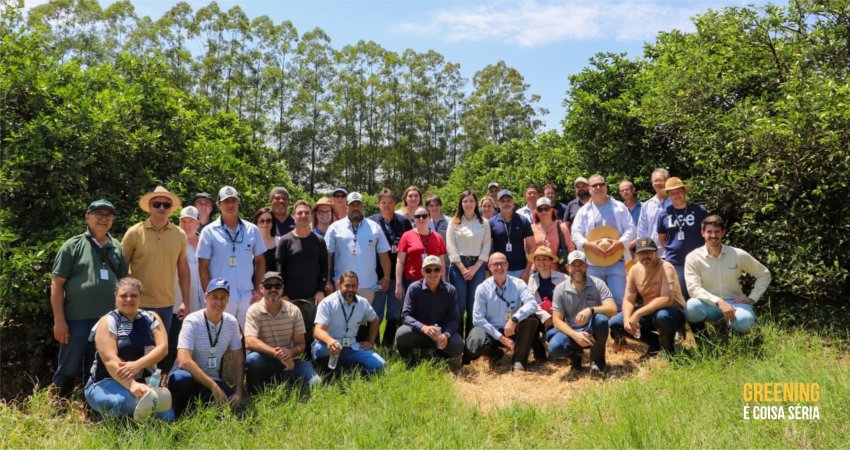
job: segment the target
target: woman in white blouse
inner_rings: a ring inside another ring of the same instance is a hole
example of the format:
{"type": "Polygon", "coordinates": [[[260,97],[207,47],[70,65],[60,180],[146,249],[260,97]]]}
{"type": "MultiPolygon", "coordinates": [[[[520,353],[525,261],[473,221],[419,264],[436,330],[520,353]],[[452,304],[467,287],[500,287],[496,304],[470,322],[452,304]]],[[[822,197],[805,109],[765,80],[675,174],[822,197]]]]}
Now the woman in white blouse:
{"type": "Polygon", "coordinates": [[[483,282],[487,263],[491,247],[491,233],[488,221],[482,218],[477,207],[478,203],[475,194],[468,190],[461,194],[453,219],[449,222],[446,234],[446,245],[451,267],[449,273],[449,282],[456,288],[458,308],[461,320],[458,331],[465,337],[472,328],[472,312],[476,288],[483,282]],[[463,319],[466,312],[465,322],[463,319]]]}

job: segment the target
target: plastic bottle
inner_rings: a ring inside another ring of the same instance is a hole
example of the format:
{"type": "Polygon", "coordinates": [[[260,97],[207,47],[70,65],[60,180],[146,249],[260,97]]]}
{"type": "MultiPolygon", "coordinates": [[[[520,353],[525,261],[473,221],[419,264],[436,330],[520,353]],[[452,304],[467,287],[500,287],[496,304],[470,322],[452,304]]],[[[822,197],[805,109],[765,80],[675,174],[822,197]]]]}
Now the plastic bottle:
{"type": "Polygon", "coordinates": [[[161,371],[162,370],[158,369],[150,375],[147,379],[147,384],[155,387],[159,387],[161,382],[161,371]]]}

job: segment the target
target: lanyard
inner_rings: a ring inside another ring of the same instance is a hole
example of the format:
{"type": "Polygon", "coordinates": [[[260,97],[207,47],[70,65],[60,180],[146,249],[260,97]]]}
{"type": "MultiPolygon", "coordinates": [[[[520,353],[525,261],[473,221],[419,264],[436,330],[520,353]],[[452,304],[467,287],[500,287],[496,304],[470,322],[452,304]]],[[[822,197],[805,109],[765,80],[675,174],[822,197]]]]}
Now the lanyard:
{"type": "Polygon", "coordinates": [[[222,223],[222,227],[223,227],[227,236],[228,240],[232,245],[232,252],[235,253],[236,249],[236,244],[242,241],[238,241],[242,228],[238,225],[242,225],[237,223],[237,230],[235,236],[230,233],[230,229],[226,224],[222,223]]]}
{"type": "Polygon", "coordinates": [[[388,240],[391,244],[395,244],[396,236],[394,228],[392,226],[392,220],[388,224],[384,219],[381,215],[379,222],[388,240]]]}
{"type": "Polygon", "coordinates": [[[424,252],[427,256],[428,252],[428,249],[431,237],[431,232],[430,232],[426,235],[419,234],[417,230],[417,233],[419,236],[421,243],[423,244],[424,252]]]}
{"type": "Polygon", "coordinates": [[[357,303],[355,297],[355,302],[352,303],[352,306],[349,314],[346,314],[345,302],[343,300],[341,296],[339,300],[340,303],[345,322],[345,334],[347,338],[349,330],[349,322],[352,317],[356,308],[357,303]]]}
{"type": "Polygon", "coordinates": [[[211,331],[210,332],[209,322],[207,318],[206,312],[204,312],[205,324],[211,349],[210,350],[211,354],[215,354],[214,348],[218,345],[220,335],[224,325],[223,320],[224,319],[222,316],[222,321],[218,329],[214,341],[213,339],[211,331]]]}
{"type": "Polygon", "coordinates": [[[358,233],[359,229],[362,225],[362,218],[360,223],[356,228],[353,223],[354,222],[350,222],[350,226],[354,237],[354,243],[356,247],[357,245],[358,233]]]}
{"type": "Polygon", "coordinates": [[[500,289],[497,285],[495,288],[495,292],[496,296],[502,300],[508,308],[511,313],[513,313],[514,307],[514,305],[505,298],[504,294],[507,289],[507,285],[506,287],[500,289]]]}
{"type": "Polygon", "coordinates": [[[108,265],[117,278],[119,276],[118,271],[109,258],[106,249],[98,244],[93,237],[89,235],[88,238],[93,246],[96,250],[101,260],[101,267],[108,265]]]}
{"type": "Polygon", "coordinates": [[[509,222],[505,222],[503,216],[501,220],[502,220],[506,235],[507,235],[507,241],[505,242],[510,243],[511,241],[511,229],[510,224],[513,220],[513,214],[509,222]]]}

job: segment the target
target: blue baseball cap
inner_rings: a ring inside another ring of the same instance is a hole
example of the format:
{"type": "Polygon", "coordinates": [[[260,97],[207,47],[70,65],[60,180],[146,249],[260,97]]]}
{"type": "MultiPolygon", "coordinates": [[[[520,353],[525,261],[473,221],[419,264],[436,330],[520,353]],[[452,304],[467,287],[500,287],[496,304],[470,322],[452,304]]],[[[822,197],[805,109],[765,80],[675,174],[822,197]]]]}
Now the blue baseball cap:
{"type": "Polygon", "coordinates": [[[496,198],[497,200],[501,200],[503,197],[507,196],[512,198],[513,199],[514,197],[511,191],[507,189],[502,189],[498,194],[496,198]]]}
{"type": "Polygon", "coordinates": [[[225,289],[230,295],[230,287],[228,281],[222,278],[213,278],[208,284],[205,293],[209,294],[214,291],[220,289],[225,289]]]}

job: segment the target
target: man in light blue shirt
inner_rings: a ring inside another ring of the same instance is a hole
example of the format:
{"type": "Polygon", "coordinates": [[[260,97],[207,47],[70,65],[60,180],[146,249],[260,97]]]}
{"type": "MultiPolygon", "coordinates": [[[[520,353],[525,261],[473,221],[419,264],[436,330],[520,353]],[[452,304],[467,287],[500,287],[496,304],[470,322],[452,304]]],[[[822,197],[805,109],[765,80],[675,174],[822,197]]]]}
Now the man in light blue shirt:
{"type": "MultiPolygon", "coordinates": [[[[637,224],[636,229],[636,236],[647,236],[652,237],[659,249],[659,256],[664,257],[664,250],[658,237],[657,226],[660,215],[672,203],[667,197],[665,187],[666,181],[669,177],[669,172],[663,168],[657,168],[652,172],[651,177],[652,186],[656,193],[654,196],[643,202],[637,224]]],[[[631,245],[634,246],[634,240],[631,245]]]]}
{"type": "Polygon", "coordinates": [[[199,273],[202,285],[207,285],[212,278],[224,278],[229,284],[231,289],[230,298],[226,311],[236,317],[240,325],[244,328],[248,308],[252,302],[262,298],[259,288],[263,275],[266,271],[264,254],[267,250],[260,231],[254,224],[239,218],[239,194],[233,187],[225,186],[218,193],[218,207],[221,212],[220,217],[204,228],[200,235],[197,252],[199,273]]]}
{"type": "Polygon", "coordinates": [[[488,267],[493,276],[480,284],[476,290],[473,312],[473,328],[467,337],[465,363],[477,359],[483,354],[491,358],[491,366],[503,358],[503,347],[513,351],[512,365],[514,370],[525,370],[529,351],[540,322],[534,314],[538,309],[538,303],[526,285],[521,279],[508,275],[508,265],[506,255],[497,252],[490,255],[488,267]]]}
{"type": "Polygon", "coordinates": [[[371,305],[375,291],[385,292],[390,286],[390,277],[391,271],[389,253],[391,248],[384,233],[378,224],[363,216],[363,198],[359,192],[351,192],[346,199],[347,216],[331,224],[325,233],[325,239],[328,249],[329,266],[333,275],[331,279],[339,279],[343,272],[349,271],[354,272],[358,275],[360,288],[356,295],[366,298],[371,305]],[[384,277],[378,281],[376,270],[379,257],[384,277]]]}
{"type": "Polygon", "coordinates": [[[379,326],[377,315],[366,299],[357,295],[359,285],[358,274],[346,270],[340,275],[338,283],[339,290],[325,298],[319,305],[316,313],[314,333],[315,340],[312,345],[313,359],[321,366],[326,365],[331,357],[337,357],[341,366],[357,366],[369,375],[385,369],[386,363],[373,349],[377,337],[379,326]],[[366,320],[369,324],[368,340],[357,342],[356,338],[360,322],[366,320]]]}

